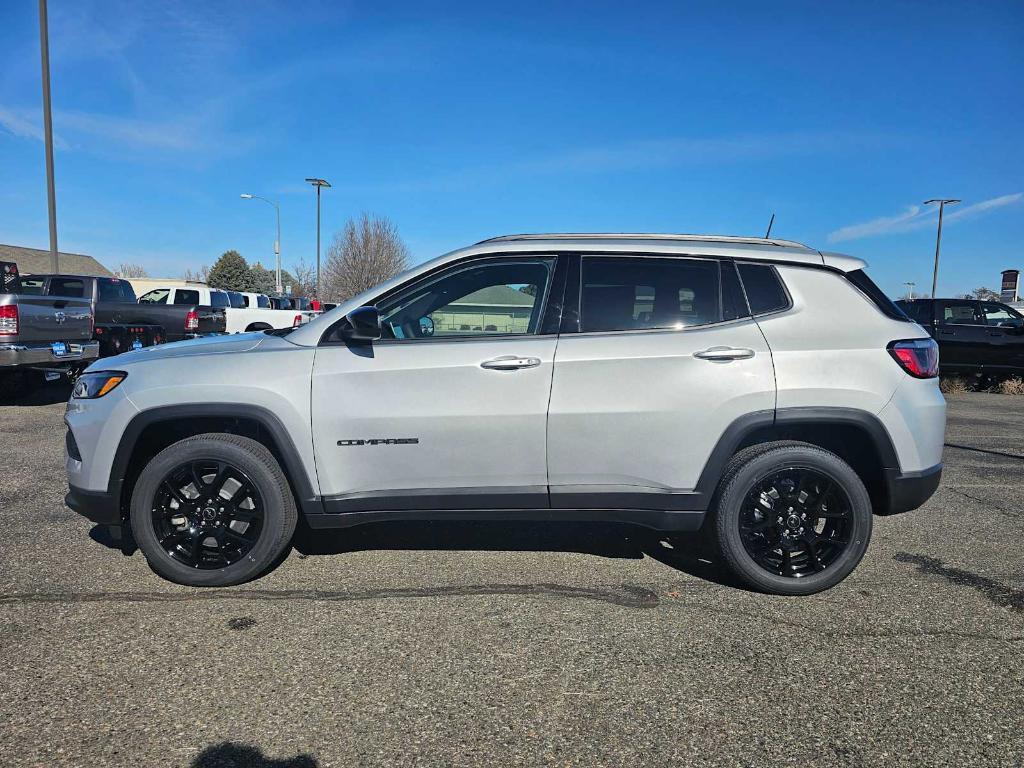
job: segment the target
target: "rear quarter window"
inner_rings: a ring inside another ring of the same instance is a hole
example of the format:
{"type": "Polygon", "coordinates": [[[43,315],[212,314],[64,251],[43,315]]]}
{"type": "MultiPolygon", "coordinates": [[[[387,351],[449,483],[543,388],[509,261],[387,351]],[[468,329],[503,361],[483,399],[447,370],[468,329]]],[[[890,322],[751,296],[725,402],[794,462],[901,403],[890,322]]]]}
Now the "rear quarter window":
{"type": "Polygon", "coordinates": [[[783,310],[789,308],[791,304],[789,296],[775,268],[767,264],[739,263],[737,266],[750,310],[753,315],[760,315],[783,310]]]}
{"type": "Polygon", "coordinates": [[[909,317],[877,286],[863,270],[855,270],[844,274],[847,280],[860,290],[883,314],[892,319],[903,321],[910,321],[909,317]]]}

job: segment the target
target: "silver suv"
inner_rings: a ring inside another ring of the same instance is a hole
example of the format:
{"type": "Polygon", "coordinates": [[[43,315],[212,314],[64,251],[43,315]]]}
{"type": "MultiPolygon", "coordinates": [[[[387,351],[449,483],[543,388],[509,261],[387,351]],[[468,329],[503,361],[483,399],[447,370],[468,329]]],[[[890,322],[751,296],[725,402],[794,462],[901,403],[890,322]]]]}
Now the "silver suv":
{"type": "Polygon", "coordinates": [[[310,529],[342,528],[367,521],[435,518],[620,521],[671,532],[707,530],[736,577],[758,590],[803,595],[834,586],[853,570],[868,548],[873,515],[906,511],[921,506],[939,484],[946,406],[937,384],[938,347],[867,278],[864,261],[782,240],[680,235],[520,235],[491,239],[421,264],[298,328],[196,340],[144,349],[95,363],[76,385],[67,410],[67,505],[94,521],[129,528],[153,569],[170,580],[197,586],[233,585],[262,575],[289,546],[300,512],[310,529]]]}

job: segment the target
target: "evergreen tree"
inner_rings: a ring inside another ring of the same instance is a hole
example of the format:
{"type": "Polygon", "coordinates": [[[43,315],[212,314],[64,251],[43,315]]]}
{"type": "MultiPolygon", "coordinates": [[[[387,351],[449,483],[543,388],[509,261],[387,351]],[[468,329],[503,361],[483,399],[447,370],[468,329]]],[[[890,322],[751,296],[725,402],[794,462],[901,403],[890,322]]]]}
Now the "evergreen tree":
{"type": "Polygon", "coordinates": [[[261,293],[269,295],[274,295],[276,288],[275,272],[267,269],[259,262],[255,262],[250,268],[249,273],[249,290],[256,293],[261,293]]]}
{"type": "Polygon", "coordinates": [[[212,288],[237,291],[249,291],[250,271],[247,262],[236,250],[228,250],[222,254],[209,271],[208,285],[212,288]]]}

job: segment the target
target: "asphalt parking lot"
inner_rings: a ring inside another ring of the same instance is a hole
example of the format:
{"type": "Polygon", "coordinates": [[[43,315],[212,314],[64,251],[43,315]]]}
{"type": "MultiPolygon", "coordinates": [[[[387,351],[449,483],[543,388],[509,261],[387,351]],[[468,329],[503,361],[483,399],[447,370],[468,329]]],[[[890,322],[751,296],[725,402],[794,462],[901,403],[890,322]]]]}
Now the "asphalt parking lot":
{"type": "Polygon", "coordinates": [[[0,557],[0,766],[286,766],[481,765],[635,766],[1020,765],[1024,759],[1024,397],[972,394],[951,399],[943,485],[926,507],[908,515],[876,519],[872,547],[859,569],[838,588],[810,598],[774,598],[730,586],[701,547],[622,526],[478,524],[375,525],[354,529],[295,552],[268,577],[240,588],[206,591],[176,587],[154,576],[139,553],[129,557],[90,537],[90,524],[63,507],[63,391],[54,387],[36,404],[0,407],[0,515],[4,528],[0,557]]]}

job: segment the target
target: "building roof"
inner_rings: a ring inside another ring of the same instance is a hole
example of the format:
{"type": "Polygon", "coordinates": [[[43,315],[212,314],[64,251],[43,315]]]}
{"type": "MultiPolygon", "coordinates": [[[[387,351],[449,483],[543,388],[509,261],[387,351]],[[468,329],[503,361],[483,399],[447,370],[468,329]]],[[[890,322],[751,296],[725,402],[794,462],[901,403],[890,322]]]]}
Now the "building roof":
{"type": "MultiPolygon", "coordinates": [[[[50,261],[50,252],[46,250],[10,245],[0,244],[0,261],[16,262],[20,274],[48,274],[52,272],[50,261]]],[[[93,257],[87,255],[59,252],[59,270],[60,274],[94,276],[112,276],[112,272],[105,267],[93,257]]]]}

